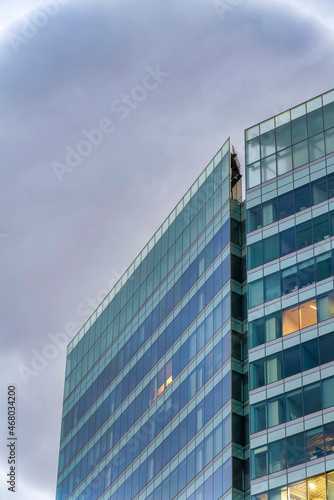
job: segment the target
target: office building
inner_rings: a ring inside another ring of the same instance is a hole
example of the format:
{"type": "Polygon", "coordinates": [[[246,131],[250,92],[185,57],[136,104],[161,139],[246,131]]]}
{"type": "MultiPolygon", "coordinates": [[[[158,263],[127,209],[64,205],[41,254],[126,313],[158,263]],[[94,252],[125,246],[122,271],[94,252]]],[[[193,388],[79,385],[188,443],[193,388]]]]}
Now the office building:
{"type": "Polygon", "coordinates": [[[58,477],[57,499],[144,500],[215,500],[228,498],[262,500],[324,500],[334,497],[334,303],[332,235],[334,244],[334,90],[245,130],[245,162],[246,200],[241,200],[240,164],[229,138],[120,280],[68,346],[58,477]]]}

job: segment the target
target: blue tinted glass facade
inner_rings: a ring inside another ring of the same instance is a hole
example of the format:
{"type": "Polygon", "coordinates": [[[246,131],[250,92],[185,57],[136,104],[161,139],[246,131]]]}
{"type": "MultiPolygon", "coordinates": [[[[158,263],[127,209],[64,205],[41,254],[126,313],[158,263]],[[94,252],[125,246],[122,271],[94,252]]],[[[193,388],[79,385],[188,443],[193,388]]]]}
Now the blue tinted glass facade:
{"type": "Polygon", "coordinates": [[[278,499],[311,500],[334,499],[334,406],[334,292],[333,288],[334,262],[333,220],[334,198],[334,91],[331,91],[246,130],[246,170],[248,329],[251,497],[258,500],[278,499]]]}
{"type": "Polygon", "coordinates": [[[143,499],[160,500],[176,498],[215,499],[237,495],[243,497],[249,488],[247,432],[248,418],[246,322],[245,208],[240,199],[240,177],[236,158],[228,140],[217,154],[115,287],[68,347],[58,475],[57,499],[143,499]]]}

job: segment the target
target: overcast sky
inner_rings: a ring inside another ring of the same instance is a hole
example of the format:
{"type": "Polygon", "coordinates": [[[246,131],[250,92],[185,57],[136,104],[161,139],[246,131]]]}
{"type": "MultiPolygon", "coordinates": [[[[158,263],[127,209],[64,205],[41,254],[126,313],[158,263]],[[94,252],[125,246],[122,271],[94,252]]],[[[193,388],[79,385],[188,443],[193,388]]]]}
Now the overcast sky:
{"type": "Polygon", "coordinates": [[[223,143],[230,135],[243,163],[243,130],[250,126],[333,87],[334,3],[330,0],[168,0],[123,1],[119,0],[2,0],[0,6],[0,80],[1,174],[0,193],[1,341],[0,495],[1,499],[14,498],[7,490],[5,475],[8,471],[7,456],[6,393],[8,384],[17,384],[18,486],[17,500],[53,500],[55,496],[66,353],[63,337],[72,338],[106,293],[129,265],[223,143]],[[95,144],[87,143],[87,134],[97,127],[104,130],[89,136],[95,144]]]}

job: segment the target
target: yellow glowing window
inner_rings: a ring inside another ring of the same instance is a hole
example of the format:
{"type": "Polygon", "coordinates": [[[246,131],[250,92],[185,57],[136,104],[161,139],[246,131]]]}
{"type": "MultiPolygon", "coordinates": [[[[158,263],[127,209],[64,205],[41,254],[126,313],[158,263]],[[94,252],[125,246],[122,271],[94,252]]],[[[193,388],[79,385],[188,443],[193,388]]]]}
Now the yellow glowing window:
{"type": "Polygon", "coordinates": [[[172,376],[171,376],[167,379],[166,383],[166,387],[168,387],[172,382],[172,376]]]}

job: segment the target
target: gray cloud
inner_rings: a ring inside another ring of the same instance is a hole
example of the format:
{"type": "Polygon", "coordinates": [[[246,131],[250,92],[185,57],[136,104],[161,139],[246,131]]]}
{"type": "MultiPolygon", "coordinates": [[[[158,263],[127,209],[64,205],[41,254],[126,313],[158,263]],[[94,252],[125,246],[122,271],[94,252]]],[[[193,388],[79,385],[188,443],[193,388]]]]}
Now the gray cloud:
{"type": "MultiPolygon", "coordinates": [[[[292,8],[280,8],[279,4],[244,0],[220,19],[211,3],[204,1],[113,2],[100,0],[93,2],[70,2],[15,54],[6,36],[0,39],[0,89],[2,165],[0,232],[9,235],[0,243],[0,261],[3,289],[1,308],[3,342],[1,356],[3,387],[14,380],[19,386],[19,432],[20,444],[19,483],[23,499],[54,499],[66,349],[59,349],[57,354],[37,376],[31,376],[26,387],[16,370],[19,365],[30,367],[36,350],[39,354],[50,341],[49,334],[63,332],[70,321],[80,328],[91,308],[85,306],[86,316],[78,313],[78,306],[97,296],[131,262],[228,136],[242,154],[243,129],[253,124],[330,88],[333,80],[331,57],[328,51],[328,33],[322,24],[292,8]],[[67,146],[75,147],[82,138],[82,129],[95,129],[104,117],[113,118],[116,128],[88,157],[59,183],[52,169],[52,161],[64,162],[67,146]],[[158,65],[170,75],[123,121],[110,110],[111,102],[141,83],[148,67],[158,65]]],[[[331,2],[325,2],[323,9],[333,14],[331,2]]],[[[6,467],[5,451],[1,448],[2,464],[6,467]]],[[[5,421],[5,408],[1,409],[1,422],[5,421]]],[[[19,20],[10,30],[20,30],[19,20]]]]}

